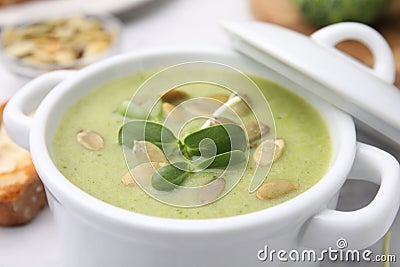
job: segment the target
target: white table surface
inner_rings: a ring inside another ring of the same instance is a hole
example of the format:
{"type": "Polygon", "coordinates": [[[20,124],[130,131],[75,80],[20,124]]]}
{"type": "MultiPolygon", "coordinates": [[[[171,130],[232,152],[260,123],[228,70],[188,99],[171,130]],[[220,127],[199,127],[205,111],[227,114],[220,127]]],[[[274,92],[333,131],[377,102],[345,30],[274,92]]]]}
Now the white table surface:
{"type": "MultiPolygon", "coordinates": [[[[229,39],[219,26],[218,22],[223,19],[242,20],[251,19],[247,0],[158,0],[151,3],[146,7],[129,11],[123,14],[125,25],[122,43],[122,52],[134,51],[142,49],[161,48],[181,46],[221,48],[222,49],[231,49],[229,39]]],[[[46,207],[29,225],[11,228],[0,227],[0,267],[20,267],[31,266],[50,267],[62,265],[62,250],[53,223],[50,211],[46,207]]],[[[6,100],[22,86],[27,81],[17,77],[7,71],[4,66],[0,65],[0,102],[6,100]]],[[[368,191],[369,186],[354,186],[345,188],[342,192],[341,206],[347,209],[354,207],[353,202],[365,202],[371,195],[371,190],[368,191]]],[[[391,254],[396,254],[399,262],[390,266],[400,266],[400,218],[397,219],[392,228],[391,254]]],[[[351,263],[323,263],[322,266],[333,266],[337,267],[354,266],[381,266],[381,264],[351,263]]],[[[381,241],[371,248],[377,255],[381,250],[381,241]]]]}

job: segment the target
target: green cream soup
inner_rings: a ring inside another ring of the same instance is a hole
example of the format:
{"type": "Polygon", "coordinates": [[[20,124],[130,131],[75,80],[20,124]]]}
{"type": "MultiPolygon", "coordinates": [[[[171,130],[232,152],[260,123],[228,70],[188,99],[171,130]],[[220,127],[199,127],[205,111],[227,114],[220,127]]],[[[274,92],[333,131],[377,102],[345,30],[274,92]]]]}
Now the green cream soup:
{"type": "MultiPolygon", "coordinates": [[[[61,173],[75,185],[91,195],[103,201],[130,211],[156,216],[172,218],[195,219],[215,218],[239,215],[261,210],[277,205],[298,195],[307,190],[319,181],[328,169],[331,156],[331,141],[327,126],[316,110],[301,98],[288,90],[266,80],[256,77],[251,77],[262,91],[269,103],[275,120],[276,136],[285,140],[285,148],[280,158],[274,163],[265,181],[280,180],[284,179],[298,183],[299,187],[274,199],[260,199],[256,197],[256,193],[249,193],[248,188],[252,177],[245,174],[234,189],[220,199],[210,204],[199,207],[187,208],[176,207],[164,204],[147,195],[139,186],[126,185],[120,180],[128,172],[121,146],[118,142],[118,131],[123,123],[123,117],[117,111],[121,103],[132,96],[135,91],[152,73],[139,73],[107,83],[88,94],[70,107],[60,122],[53,141],[53,158],[61,173]],[[84,148],[77,140],[77,134],[83,130],[90,130],[99,133],[105,141],[102,149],[95,151],[84,148]]],[[[213,176],[209,173],[204,173],[205,179],[209,181],[213,176]]],[[[255,149],[253,147],[250,151],[250,161],[255,149]]],[[[186,184],[191,184],[190,176],[186,184]]],[[[195,178],[203,175],[196,174],[195,178]]]]}

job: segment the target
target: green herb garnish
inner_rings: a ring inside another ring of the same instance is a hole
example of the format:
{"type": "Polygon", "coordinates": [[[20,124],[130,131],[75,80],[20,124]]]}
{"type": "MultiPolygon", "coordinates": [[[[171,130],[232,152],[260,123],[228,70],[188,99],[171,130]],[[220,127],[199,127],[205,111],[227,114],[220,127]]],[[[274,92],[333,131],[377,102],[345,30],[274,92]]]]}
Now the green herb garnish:
{"type": "Polygon", "coordinates": [[[185,152],[189,157],[194,156],[199,156],[203,153],[209,154],[210,150],[213,150],[215,146],[217,151],[213,154],[220,154],[234,150],[239,150],[244,152],[247,147],[247,142],[245,133],[242,128],[238,125],[234,124],[221,124],[201,129],[188,135],[184,138],[183,142],[185,146],[185,152]],[[203,145],[201,142],[206,139],[210,139],[214,142],[203,142],[203,145]]]}
{"type": "Polygon", "coordinates": [[[120,105],[118,109],[118,111],[122,116],[126,116],[130,118],[144,120],[148,119],[149,112],[143,107],[130,102],[131,101],[125,100],[120,105]]]}
{"type": "Polygon", "coordinates": [[[247,148],[246,134],[241,126],[234,124],[222,124],[198,130],[189,134],[181,140],[177,139],[171,130],[159,123],[145,120],[135,120],[127,123],[120,128],[119,133],[119,144],[132,147],[135,140],[140,141],[148,141],[159,147],[167,155],[176,154],[180,154],[179,160],[163,167],[153,174],[152,179],[152,185],[155,189],[165,191],[171,191],[178,185],[182,184],[190,173],[200,171],[209,168],[226,168],[245,161],[246,159],[245,152],[247,148]]]}
{"type": "Polygon", "coordinates": [[[178,147],[178,139],[174,135],[171,130],[156,122],[141,120],[134,120],[136,121],[131,121],[122,126],[119,131],[118,138],[119,144],[124,145],[129,147],[133,147],[134,140],[139,141],[147,141],[152,143],[158,147],[163,150],[163,145],[169,145],[178,147]]]}
{"type": "Polygon", "coordinates": [[[142,106],[136,104],[127,100],[124,100],[120,105],[118,109],[118,113],[121,115],[130,119],[144,120],[157,121],[162,121],[163,117],[162,102],[163,104],[162,100],[158,101],[153,108],[151,112],[150,112],[145,108],[142,106]]]}
{"type": "Polygon", "coordinates": [[[152,186],[156,189],[162,191],[169,191],[173,190],[176,186],[181,184],[189,175],[189,171],[188,170],[189,166],[187,162],[177,162],[179,163],[170,164],[163,167],[153,174],[152,179],[152,186]]]}

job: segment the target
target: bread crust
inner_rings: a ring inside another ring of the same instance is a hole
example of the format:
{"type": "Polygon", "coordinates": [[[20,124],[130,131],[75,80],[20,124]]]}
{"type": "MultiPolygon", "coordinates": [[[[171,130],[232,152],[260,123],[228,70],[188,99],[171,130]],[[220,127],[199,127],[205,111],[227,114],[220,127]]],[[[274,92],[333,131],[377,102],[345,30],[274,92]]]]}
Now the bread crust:
{"type": "Polygon", "coordinates": [[[0,0],[0,7],[5,6],[16,4],[27,1],[28,0],[0,0]]]}
{"type": "Polygon", "coordinates": [[[44,187],[33,165],[29,152],[24,151],[13,143],[3,131],[2,127],[2,116],[5,105],[5,103],[0,106],[0,161],[3,156],[3,165],[5,161],[7,166],[0,167],[0,225],[9,226],[25,224],[32,220],[35,216],[47,203],[44,187]]]}
{"type": "Polygon", "coordinates": [[[36,176],[31,183],[23,184],[16,184],[12,189],[14,193],[10,194],[14,196],[13,201],[4,201],[0,202],[0,224],[5,226],[9,226],[25,224],[31,221],[40,210],[45,207],[47,202],[42,182],[40,181],[39,177],[36,176]]]}

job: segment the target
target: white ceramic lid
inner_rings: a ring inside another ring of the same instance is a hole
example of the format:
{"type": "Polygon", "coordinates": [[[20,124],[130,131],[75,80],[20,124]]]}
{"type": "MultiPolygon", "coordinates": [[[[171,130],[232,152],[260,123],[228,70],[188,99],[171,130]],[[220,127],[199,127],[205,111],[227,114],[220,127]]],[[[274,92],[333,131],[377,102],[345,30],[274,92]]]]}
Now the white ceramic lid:
{"type": "Polygon", "coordinates": [[[350,114],[363,123],[371,127],[380,133],[382,139],[388,139],[400,146],[400,90],[393,85],[395,77],[395,66],[392,52],[389,46],[382,36],[375,30],[363,24],[350,22],[341,23],[328,26],[316,32],[310,37],[276,25],[257,22],[223,22],[223,27],[232,36],[234,48],[245,55],[285,76],[318,96],[350,114]],[[352,39],[362,42],[371,50],[375,60],[374,67],[369,68],[333,47],[339,42],[348,39],[352,39]]]}

